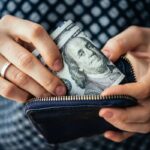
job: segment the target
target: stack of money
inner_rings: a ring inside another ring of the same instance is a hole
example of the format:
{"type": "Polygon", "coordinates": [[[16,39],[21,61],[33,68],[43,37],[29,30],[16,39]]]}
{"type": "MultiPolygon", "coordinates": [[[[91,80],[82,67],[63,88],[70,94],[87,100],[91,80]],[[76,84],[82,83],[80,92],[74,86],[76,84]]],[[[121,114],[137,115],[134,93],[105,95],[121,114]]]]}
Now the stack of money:
{"type": "MultiPolygon", "coordinates": [[[[68,89],[68,94],[71,95],[99,95],[104,89],[109,87],[113,85],[117,85],[118,84],[123,80],[124,76],[116,67],[113,63],[108,60],[103,54],[94,44],[77,25],[70,20],[62,23],[51,33],[51,36],[57,45],[60,50],[63,59],[64,67],[61,71],[55,73],[59,78],[63,80],[66,85],[68,89]]],[[[43,64],[44,62],[37,50],[33,50],[35,51],[33,52],[36,56],[36,57],[40,59],[43,64]]]]}

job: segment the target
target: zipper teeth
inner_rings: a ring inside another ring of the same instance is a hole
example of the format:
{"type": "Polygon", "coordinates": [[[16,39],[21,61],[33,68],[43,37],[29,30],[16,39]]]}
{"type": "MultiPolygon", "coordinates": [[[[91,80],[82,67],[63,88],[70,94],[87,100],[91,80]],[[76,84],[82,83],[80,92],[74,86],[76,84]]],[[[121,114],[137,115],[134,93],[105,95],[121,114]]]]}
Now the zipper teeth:
{"type": "Polygon", "coordinates": [[[126,56],[123,56],[122,58],[127,61],[130,65],[131,67],[130,71],[133,76],[134,80],[137,81],[135,74],[135,72],[133,66],[130,61],[126,56]]]}
{"type": "Polygon", "coordinates": [[[38,98],[34,98],[30,100],[30,102],[37,101],[37,102],[40,101],[66,101],[70,100],[68,101],[77,100],[103,100],[118,99],[124,98],[129,99],[134,99],[127,95],[114,95],[108,96],[92,95],[85,95],[81,96],[75,95],[72,96],[63,96],[51,97],[47,97],[43,98],[45,97],[38,98]]]}

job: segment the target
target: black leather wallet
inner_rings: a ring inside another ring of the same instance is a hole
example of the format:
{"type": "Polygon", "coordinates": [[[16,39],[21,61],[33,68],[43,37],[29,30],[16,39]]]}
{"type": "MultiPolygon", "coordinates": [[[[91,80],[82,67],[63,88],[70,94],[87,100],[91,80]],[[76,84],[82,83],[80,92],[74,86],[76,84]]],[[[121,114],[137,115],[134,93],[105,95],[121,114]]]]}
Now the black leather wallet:
{"type": "MultiPolygon", "coordinates": [[[[101,108],[108,107],[129,107],[137,105],[137,101],[133,97],[125,95],[117,95],[107,96],[103,97],[98,95],[86,95],[84,96],[64,96],[56,97],[38,98],[34,98],[28,101],[25,105],[25,112],[28,117],[38,130],[39,130],[49,143],[57,143],[64,142],[75,139],[81,137],[85,137],[94,135],[102,133],[108,130],[119,130],[107,122],[102,118],[98,116],[98,113],[101,108]]],[[[132,66],[129,61],[129,60],[125,58],[120,58],[115,64],[125,76],[124,80],[120,84],[136,82],[132,66]]]]}

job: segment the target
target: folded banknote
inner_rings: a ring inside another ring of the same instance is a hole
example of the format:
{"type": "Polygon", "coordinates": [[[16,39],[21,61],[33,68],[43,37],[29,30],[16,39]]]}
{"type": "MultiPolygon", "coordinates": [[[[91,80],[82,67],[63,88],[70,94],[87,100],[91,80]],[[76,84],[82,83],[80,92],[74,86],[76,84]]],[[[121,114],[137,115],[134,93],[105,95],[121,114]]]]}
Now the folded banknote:
{"type": "MultiPolygon", "coordinates": [[[[58,26],[50,35],[60,50],[63,59],[64,67],[61,71],[57,72],[52,72],[62,80],[66,84],[68,91],[68,95],[96,95],[101,93],[106,88],[110,87],[110,86],[119,84],[124,78],[124,74],[120,72],[118,68],[111,62],[104,55],[95,45],[81,29],[81,28],[74,23],[70,20],[69,21],[65,21],[58,25],[58,26]]],[[[46,65],[43,59],[39,53],[38,50],[34,50],[33,53],[38,59],[40,59],[43,64],[46,65]]]]}

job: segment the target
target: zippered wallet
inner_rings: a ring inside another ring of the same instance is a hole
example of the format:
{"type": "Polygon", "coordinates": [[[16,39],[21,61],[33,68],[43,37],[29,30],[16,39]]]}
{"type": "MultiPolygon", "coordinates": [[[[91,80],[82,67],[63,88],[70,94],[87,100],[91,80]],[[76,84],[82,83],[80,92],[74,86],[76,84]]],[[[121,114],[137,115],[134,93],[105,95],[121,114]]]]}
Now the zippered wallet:
{"type": "MultiPolygon", "coordinates": [[[[25,112],[28,117],[34,125],[41,133],[46,139],[50,143],[59,143],[64,142],[75,139],[81,137],[86,137],[102,133],[108,130],[119,130],[107,122],[101,117],[100,118],[98,114],[100,109],[106,107],[131,107],[137,105],[137,100],[131,96],[125,95],[117,95],[105,96],[103,97],[99,95],[86,95],[84,96],[61,96],[57,97],[37,98],[33,98],[25,104],[25,112]]],[[[124,80],[120,84],[136,82],[132,66],[127,58],[120,58],[115,64],[125,76],[124,80]]]]}

